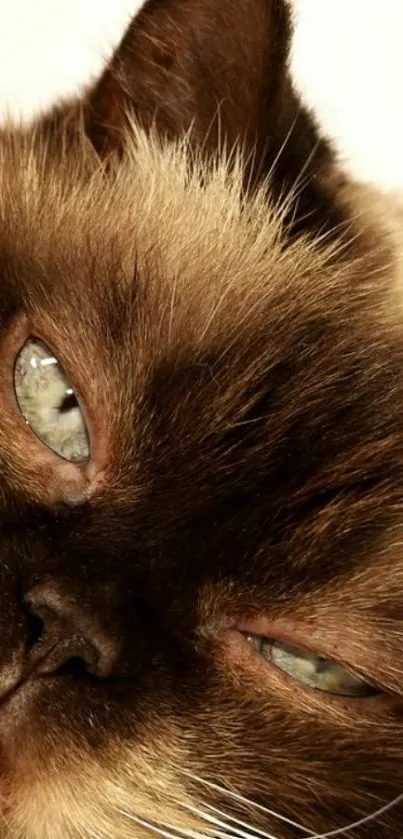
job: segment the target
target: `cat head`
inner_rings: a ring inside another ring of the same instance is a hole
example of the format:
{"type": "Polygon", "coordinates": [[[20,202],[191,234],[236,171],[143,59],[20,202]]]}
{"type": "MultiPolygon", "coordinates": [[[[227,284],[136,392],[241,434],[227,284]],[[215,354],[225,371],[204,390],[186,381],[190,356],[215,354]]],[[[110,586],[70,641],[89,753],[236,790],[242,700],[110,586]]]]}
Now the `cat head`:
{"type": "Polygon", "coordinates": [[[329,148],[296,98],[286,70],[291,28],[287,8],[282,2],[151,1],[133,21],[109,69],[82,103],[65,104],[27,131],[8,129],[0,137],[0,250],[2,301],[0,308],[0,599],[1,659],[0,756],[3,839],[170,836],[187,837],[273,835],[281,839],[328,832],[362,820],[356,837],[397,835],[403,810],[395,803],[403,788],[401,639],[403,435],[403,351],[398,251],[393,217],[339,175],[329,148]]]}

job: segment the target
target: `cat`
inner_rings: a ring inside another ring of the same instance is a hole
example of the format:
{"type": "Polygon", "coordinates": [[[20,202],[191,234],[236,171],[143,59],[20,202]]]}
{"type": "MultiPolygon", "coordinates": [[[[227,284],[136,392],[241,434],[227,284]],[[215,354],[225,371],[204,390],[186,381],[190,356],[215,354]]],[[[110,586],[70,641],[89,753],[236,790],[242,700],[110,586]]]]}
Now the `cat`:
{"type": "Polygon", "coordinates": [[[350,182],[293,89],[287,68],[293,26],[287,3],[274,0],[150,0],[133,21],[102,79],[79,102],[64,102],[29,127],[7,126],[0,135],[1,382],[0,443],[0,692],[1,839],[133,839],[156,836],[182,839],[339,836],[396,839],[403,834],[403,605],[403,443],[402,216],[392,199],[350,182]]]}

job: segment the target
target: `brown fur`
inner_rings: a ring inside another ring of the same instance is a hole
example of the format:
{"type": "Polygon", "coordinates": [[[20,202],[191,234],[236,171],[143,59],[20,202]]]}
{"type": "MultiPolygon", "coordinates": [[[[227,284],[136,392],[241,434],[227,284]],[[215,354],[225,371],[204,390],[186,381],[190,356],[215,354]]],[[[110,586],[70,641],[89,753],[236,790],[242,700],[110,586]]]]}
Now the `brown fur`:
{"type": "MultiPolygon", "coordinates": [[[[283,839],[331,831],[373,814],[403,792],[402,546],[403,419],[402,255],[398,214],[390,200],[344,182],[306,114],[295,135],[289,132],[286,59],[289,31],[285,5],[279,2],[185,3],[151,1],[130,30],[110,69],[84,107],[87,141],[77,131],[75,105],[61,109],[27,132],[8,129],[0,138],[0,266],[2,279],[0,417],[0,604],[1,650],[0,769],[4,801],[1,839],[130,839],[164,831],[180,837],[260,830],[283,839]],[[22,420],[13,395],[12,373],[16,355],[29,333],[43,337],[61,361],[85,407],[91,432],[92,462],[82,467],[65,463],[42,445],[22,420]],[[271,628],[363,674],[382,691],[370,699],[342,699],[304,688],[249,651],[234,628],[250,619],[266,621],[271,628]],[[95,637],[108,639],[112,657],[107,678],[68,666],[40,675],[37,656],[47,645],[32,615],[29,597],[44,585],[73,615],[81,612],[95,637]],[[222,75],[239,108],[220,109],[221,129],[230,146],[226,160],[213,126],[222,75]],[[238,137],[246,154],[265,146],[259,165],[246,175],[242,155],[229,151],[238,137]],[[311,142],[311,161],[297,192],[290,193],[311,142]],[[269,91],[275,144],[268,136],[263,92],[269,91]],[[235,77],[231,75],[242,45],[246,52],[235,77]],[[126,127],[121,126],[121,109],[130,107],[126,127]],[[266,61],[251,62],[259,48],[266,61]]],[[[357,839],[400,837],[402,803],[355,829],[357,839]]]]}

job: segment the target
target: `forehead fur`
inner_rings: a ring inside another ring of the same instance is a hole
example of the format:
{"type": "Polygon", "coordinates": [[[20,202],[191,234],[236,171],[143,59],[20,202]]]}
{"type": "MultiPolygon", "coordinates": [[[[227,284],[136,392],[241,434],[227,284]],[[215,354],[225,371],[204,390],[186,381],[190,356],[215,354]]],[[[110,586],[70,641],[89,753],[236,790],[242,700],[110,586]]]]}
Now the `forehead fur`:
{"type": "Polygon", "coordinates": [[[200,480],[221,467],[224,475],[240,469],[229,434],[247,424],[237,447],[253,479],[284,459],[278,448],[280,441],[298,457],[300,483],[310,474],[311,484],[323,458],[321,487],[343,481],[362,456],[361,468],[377,458],[376,440],[400,440],[400,423],[396,410],[402,358],[401,322],[397,259],[357,221],[350,235],[362,241],[356,249],[303,236],[289,241],[283,219],[284,207],[270,203],[270,182],[246,199],[242,187],[242,161],[240,155],[203,164],[185,142],[169,143],[147,136],[133,125],[122,160],[109,159],[103,166],[85,142],[49,141],[39,132],[1,135],[0,256],[5,305],[0,315],[4,328],[11,316],[23,311],[36,331],[50,342],[69,369],[77,370],[89,391],[107,394],[106,424],[119,426],[121,456],[130,461],[139,442],[140,422],[134,432],[133,419],[147,395],[149,412],[153,417],[156,437],[171,428],[170,452],[183,452],[183,434],[188,442],[185,486],[192,465],[200,480]],[[310,455],[303,470],[301,458],[305,446],[310,455]]]}
{"type": "MultiPolygon", "coordinates": [[[[103,166],[84,141],[68,148],[47,143],[39,134],[3,134],[0,141],[1,193],[0,197],[1,257],[8,277],[12,278],[12,266],[18,266],[17,283],[30,289],[25,304],[35,306],[35,289],[54,290],[68,302],[69,293],[76,301],[78,289],[92,281],[102,295],[134,287],[161,309],[168,309],[172,340],[179,321],[181,343],[186,331],[196,346],[215,340],[222,330],[237,331],[240,323],[266,312],[281,297],[287,311],[303,308],[305,313],[318,314],[323,306],[342,309],[346,291],[351,296],[351,277],[361,266],[336,256],[339,245],[313,242],[307,236],[289,244],[283,220],[288,204],[270,205],[270,182],[246,200],[243,194],[241,157],[236,155],[204,165],[184,142],[164,143],[133,128],[122,160],[110,160],[103,166]]],[[[363,275],[354,293],[361,306],[373,287],[363,275]]]]}
{"type": "Polygon", "coordinates": [[[377,334],[400,327],[396,261],[383,246],[370,245],[372,228],[365,238],[366,220],[351,225],[351,241],[364,235],[366,247],[353,250],[341,242],[327,243],[306,235],[290,242],[283,219],[288,207],[286,196],[281,205],[270,201],[270,182],[265,184],[251,197],[245,198],[242,185],[243,172],[240,154],[204,165],[185,142],[165,143],[132,126],[122,161],[111,158],[103,166],[84,140],[72,144],[49,141],[38,132],[19,134],[5,132],[0,139],[0,253],[2,281],[7,301],[0,316],[6,320],[16,310],[48,323],[67,348],[74,335],[102,354],[109,342],[108,360],[113,363],[113,348],[128,352],[132,362],[133,343],[140,359],[142,345],[150,360],[193,354],[194,358],[224,353],[228,362],[230,349],[247,356],[255,369],[285,358],[296,337],[306,336],[311,362],[319,323],[333,334],[327,350],[335,357],[335,343],[341,351],[348,333],[377,326],[377,334]]]}

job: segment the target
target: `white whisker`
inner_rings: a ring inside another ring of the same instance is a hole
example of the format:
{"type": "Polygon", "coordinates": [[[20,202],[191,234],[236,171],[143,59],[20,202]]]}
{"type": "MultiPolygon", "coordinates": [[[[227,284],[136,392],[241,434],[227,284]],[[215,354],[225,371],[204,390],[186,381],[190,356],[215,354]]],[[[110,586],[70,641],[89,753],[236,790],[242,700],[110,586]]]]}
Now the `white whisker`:
{"type": "MultiPolygon", "coordinates": [[[[332,839],[336,836],[340,836],[348,831],[355,829],[376,820],[382,816],[403,801],[403,792],[386,804],[369,814],[356,821],[335,829],[322,833],[317,833],[304,827],[300,824],[266,807],[246,798],[240,794],[212,782],[203,779],[190,773],[185,773],[191,778],[199,783],[226,795],[250,807],[272,816],[289,825],[296,828],[306,834],[300,839],[332,839]]],[[[265,839],[272,839],[271,834],[266,834],[262,831],[252,828],[253,833],[260,835],[265,839]]],[[[239,820],[231,816],[227,819],[233,820],[242,826],[247,826],[239,820]]],[[[213,810],[217,809],[208,804],[209,809],[213,810]]]]}
{"type": "MultiPolygon", "coordinates": [[[[250,834],[250,830],[253,830],[253,835],[262,837],[262,839],[271,839],[272,835],[263,830],[259,828],[251,827],[246,823],[237,817],[230,815],[226,815],[227,820],[236,824],[238,824],[242,827],[249,828],[249,836],[250,834]]],[[[211,805],[208,804],[207,806],[210,811],[216,812],[220,814],[219,810],[211,805]]],[[[301,831],[306,829],[298,825],[295,826],[302,830],[301,831]]]]}
{"type": "Polygon", "coordinates": [[[336,836],[341,835],[346,832],[352,830],[377,819],[396,806],[403,801],[403,793],[401,793],[386,805],[384,805],[372,813],[360,819],[345,826],[325,833],[317,834],[310,834],[310,839],[329,839],[336,836]]]}
{"type": "MultiPolygon", "coordinates": [[[[118,813],[129,820],[132,821],[161,836],[165,839],[207,839],[211,834],[201,833],[197,831],[183,828],[166,823],[156,824],[127,811],[118,809],[118,813]]],[[[235,839],[237,838],[228,834],[219,834],[214,830],[214,837],[219,836],[228,839],[235,839]]]]}
{"type": "Polygon", "coordinates": [[[142,826],[154,833],[167,839],[177,839],[181,834],[153,824],[147,820],[141,818],[133,814],[123,810],[118,810],[119,814],[141,826],[142,826]]]}
{"type": "MultiPolygon", "coordinates": [[[[204,820],[227,830],[229,825],[216,817],[197,808],[187,805],[187,809],[188,809],[195,814],[203,818],[204,820]]],[[[246,832],[235,827],[236,836],[242,839],[250,839],[253,834],[251,832],[255,833],[253,827],[246,832]]],[[[275,835],[267,833],[263,835],[268,839],[279,839],[275,835]]],[[[236,823],[248,828],[248,825],[236,820],[236,823]]],[[[225,817],[231,821],[231,817],[225,817]]],[[[222,815],[220,811],[215,811],[222,815]]],[[[233,830],[232,825],[230,830],[233,830]]]]}
{"type": "Polygon", "coordinates": [[[184,771],[184,773],[197,782],[226,795],[243,804],[248,806],[251,810],[253,808],[268,815],[272,816],[282,822],[296,828],[307,835],[311,839],[317,839],[315,832],[308,829],[299,823],[292,820],[285,816],[280,814],[273,810],[257,803],[249,799],[234,791],[221,786],[210,781],[205,780],[197,776],[192,773],[188,773],[184,771]]]}

